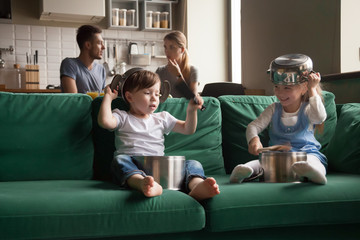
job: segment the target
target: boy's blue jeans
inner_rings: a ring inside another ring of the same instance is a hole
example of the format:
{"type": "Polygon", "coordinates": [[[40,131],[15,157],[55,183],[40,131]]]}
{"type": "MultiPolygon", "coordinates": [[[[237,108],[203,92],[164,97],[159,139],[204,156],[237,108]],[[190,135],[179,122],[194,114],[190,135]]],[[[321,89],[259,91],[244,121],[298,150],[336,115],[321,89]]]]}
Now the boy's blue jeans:
{"type": "MultiPolygon", "coordinates": [[[[127,187],[126,180],[131,176],[135,174],[139,174],[145,177],[147,174],[140,166],[134,156],[122,155],[118,155],[114,157],[111,166],[111,170],[114,182],[122,187],[127,187]]],[[[197,177],[201,178],[206,179],[203,168],[200,162],[193,160],[186,160],[184,170],[184,178],[182,186],[180,190],[186,193],[189,193],[188,185],[192,178],[197,177]]]]}

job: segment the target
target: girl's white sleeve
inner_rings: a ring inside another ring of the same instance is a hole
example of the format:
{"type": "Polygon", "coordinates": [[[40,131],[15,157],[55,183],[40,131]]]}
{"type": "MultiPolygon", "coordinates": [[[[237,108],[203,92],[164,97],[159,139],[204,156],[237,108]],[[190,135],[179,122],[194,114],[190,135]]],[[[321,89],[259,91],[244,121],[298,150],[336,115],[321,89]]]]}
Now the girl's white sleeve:
{"type": "Polygon", "coordinates": [[[305,114],[308,116],[310,123],[315,124],[320,124],[325,121],[327,116],[325,107],[320,96],[321,95],[316,95],[309,98],[309,104],[306,108],[305,110],[305,114]]]}
{"type": "Polygon", "coordinates": [[[267,107],[259,116],[258,118],[254,120],[249,124],[248,125],[246,131],[246,138],[248,143],[249,143],[251,139],[257,136],[270,124],[273,114],[275,110],[275,103],[273,103],[267,107]]]}

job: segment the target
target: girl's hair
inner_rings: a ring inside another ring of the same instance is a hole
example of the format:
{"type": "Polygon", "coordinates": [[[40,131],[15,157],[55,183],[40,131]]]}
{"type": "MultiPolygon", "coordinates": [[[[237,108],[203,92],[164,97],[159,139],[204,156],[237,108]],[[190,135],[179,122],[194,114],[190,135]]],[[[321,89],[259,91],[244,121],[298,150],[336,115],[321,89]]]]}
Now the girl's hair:
{"type": "MultiPolygon", "coordinates": [[[[320,124],[317,124],[315,127],[315,132],[318,133],[322,134],[324,130],[324,122],[320,124]]],[[[318,94],[321,98],[323,103],[324,103],[324,98],[323,98],[321,85],[320,82],[317,86],[316,90],[318,94]]],[[[308,102],[309,101],[309,97],[308,90],[302,97],[302,101],[304,102],[308,102]]]]}
{"type": "Polygon", "coordinates": [[[185,80],[189,80],[190,76],[190,69],[189,56],[186,48],[187,42],[185,35],[182,32],[178,31],[173,31],[165,36],[164,39],[164,40],[168,40],[173,41],[181,48],[181,47],[184,48],[184,53],[182,56],[182,60],[180,66],[181,72],[185,80]]]}
{"type": "MultiPolygon", "coordinates": [[[[159,82],[161,82],[159,77],[157,74],[147,70],[141,70],[139,71],[134,73],[127,78],[122,89],[123,93],[123,97],[127,91],[131,92],[138,91],[143,89],[152,87],[154,85],[159,82]]],[[[124,100],[127,102],[126,98],[124,100]]]]}

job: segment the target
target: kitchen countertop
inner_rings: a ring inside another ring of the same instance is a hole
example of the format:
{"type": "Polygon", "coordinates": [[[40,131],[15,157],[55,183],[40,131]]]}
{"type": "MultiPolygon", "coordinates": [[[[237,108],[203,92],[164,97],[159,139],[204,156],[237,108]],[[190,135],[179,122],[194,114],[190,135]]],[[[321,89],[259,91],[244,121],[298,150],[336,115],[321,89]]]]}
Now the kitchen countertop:
{"type": "Polygon", "coordinates": [[[6,92],[21,93],[61,93],[61,89],[7,89],[6,90],[5,85],[0,85],[0,91],[6,92]]]}
{"type": "MultiPolygon", "coordinates": [[[[5,89],[5,87],[4,85],[0,85],[0,91],[18,93],[61,93],[61,89],[5,89]]],[[[265,90],[263,89],[245,89],[245,94],[248,95],[265,95],[265,90]]]]}

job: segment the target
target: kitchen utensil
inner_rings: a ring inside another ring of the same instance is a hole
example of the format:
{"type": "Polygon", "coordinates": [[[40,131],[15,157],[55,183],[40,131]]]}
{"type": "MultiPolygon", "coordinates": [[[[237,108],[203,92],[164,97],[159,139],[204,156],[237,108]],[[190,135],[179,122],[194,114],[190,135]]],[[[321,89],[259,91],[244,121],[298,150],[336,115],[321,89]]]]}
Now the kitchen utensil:
{"type": "MultiPolygon", "coordinates": [[[[31,64],[27,65],[25,65],[25,77],[26,89],[39,89],[39,65],[31,64]]],[[[34,54],[34,58],[35,60],[35,56],[34,54]]]]}
{"type": "Polygon", "coordinates": [[[156,182],[160,184],[164,189],[179,190],[181,187],[184,178],[185,156],[146,156],[144,157],[136,157],[136,158],[141,166],[140,166],[147,174],[152,176],[156,182]]]}
{"type": "Polygon", "coordinates": [[[267,182],[277,183],[282,182],[294,182],[299,181],[299,177],[291,170],[291,166],[298,161],[307,161],[307,152],[287,152],[271,151],[267,151],[260,153],[260,162],[262,167],[264,171],[264,181],[267,182]]]}
{"type": "Polygon", "coordinates": [[[129,59],[129,63],[130,65],[141,66],[149,66],[151,63],[151,55],[147,54],[129,54],[128,59],[129,59]]]}
{"type": "Polygon", "coordinates": [[[313,63],[310,57],[303,54],[288,54],[279,57],[272,61],[269,68],[268,73],[270,73],[270,77],[271,81],[275,84],[290,85],[295,85],[307,81],[307,76],[312,72],[313,68],[313,63]]]}
{"type": "MultiPolygon", "coordinates": [[[[118,74],[114,76],[110,85],[110,87],[112,91],[115,89],[119,91],[119,93],[126,102],[123,90],[123,85],[124,87],[125,81],[134,73],[143,70],[142,68],[133,68],[131,69],[130,69],[123,74],[118,74]]],[[[161,101],[159,102],[163,102],[168,98],[170,91],[170,84],[169,82],[165,80],[161,85],[161,89],[160,91],[161,95],[159,99],[161,101]]]]}
{"type": "Polygon", "coordinates": [[[129,54],[138,54],[138,47],[137,43],[131,42],[129,46],[129,54]]]}
{"type": "Polygon", "coordinates": [[[290,145],[275,145],[271,146],[262,148],[259,149],[260,152],[269,151],[290,151],[291,147],[290,145]]]}
{"type": "Polygon", "coordinates": [[[35,57],[34,63],[35,65],[38,64],[38,50],[35,50],[35,54],[34,59],[35,57]]]}
{"type": "Polygon", "coordinates": [[[108,51],[105,51],[104,56],[104,61],[103,66],[108,77],[109,76],[113,76],[113,74],[110,70],[108,62],[109,53],[109,49],[107,45],[107,41],[105,39],[105,47],[106,45],[105,49],[108,51]]]}
{"type": "MultiPolygon", "coordinates": [[[[199,104],[198,100],[197,100],[195,95],[190,89],[186,82],[181,78],[179,78],[176,83],[175,86],[175,87],[178,91],[182,92],[186,99],[193,99],[196,104],[199,104]]],[[[203,104],[201,110],[202,111],[206,109],[206,108],[203,104]]]]}

